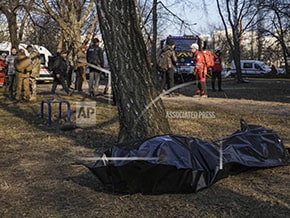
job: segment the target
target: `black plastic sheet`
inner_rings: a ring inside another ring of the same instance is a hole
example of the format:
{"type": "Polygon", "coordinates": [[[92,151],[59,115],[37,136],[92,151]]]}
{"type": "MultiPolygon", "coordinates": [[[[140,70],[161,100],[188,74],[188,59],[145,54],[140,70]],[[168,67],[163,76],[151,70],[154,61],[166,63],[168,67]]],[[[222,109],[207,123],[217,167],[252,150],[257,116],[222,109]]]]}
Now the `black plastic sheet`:
{"type": "Polygon", "coordinates": [[[93,166],[87,166],[100,180],[108,189],[115,192],[130,193],[145,193],[150,194],[173,193],[185,193],[196,192],[210,186],[219,180],[230,175],[236,174],[246,170],[260,168],[283,166],[290,164],[289,150],[285,148],[279,135],[272,130],[261,126],[249,125],[241,120],[241,129],[235,132],[226,138],[215,142],[211,142],[195,138],[179,135],[165,135],[153,137],[141,142],[137,142],[128,144],[115,145],[109,150],[105,152],[93,166]]]}

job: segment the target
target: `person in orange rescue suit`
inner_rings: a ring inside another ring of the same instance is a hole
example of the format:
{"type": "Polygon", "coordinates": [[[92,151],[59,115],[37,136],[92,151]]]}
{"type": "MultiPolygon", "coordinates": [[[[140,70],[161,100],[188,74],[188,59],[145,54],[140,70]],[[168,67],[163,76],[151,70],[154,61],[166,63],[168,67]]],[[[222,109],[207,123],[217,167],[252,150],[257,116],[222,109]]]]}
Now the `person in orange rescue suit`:
{"type": "Polygon", "coordinates": [[[7,69],[6,58],[7,54],[6,53],[2,53],[0,57],[0,87],[3,87],[5,82],[5,77],[7,69]]]}
{"type": "Polygon", "coordinates": [[[216,92],[215,86],[215,82],[217,78],[218,84],[218,91],[222,91],[221,85],[222,83],[222,78],[221,74],[222,70],[222,63],[221,50],[220,48],[216,48],[215,50],[214,57],[214,65],[212,71],[212,79],[211,83],[212,87],[212,91],[216,92]]]}
{"type": "Polygon", "coordinates": [[[206,79],[207,73],[207,67],[205,63],[204,56],[202,52],[203,51],[199,51],[199,45],[195,43],[194,42],[191,46],[191,50],[193,54],[193,61],[195,64],[194,72],[196,77],[197,83],[197,89],[194,97],[196,96],[207,97],[206,79]]]}

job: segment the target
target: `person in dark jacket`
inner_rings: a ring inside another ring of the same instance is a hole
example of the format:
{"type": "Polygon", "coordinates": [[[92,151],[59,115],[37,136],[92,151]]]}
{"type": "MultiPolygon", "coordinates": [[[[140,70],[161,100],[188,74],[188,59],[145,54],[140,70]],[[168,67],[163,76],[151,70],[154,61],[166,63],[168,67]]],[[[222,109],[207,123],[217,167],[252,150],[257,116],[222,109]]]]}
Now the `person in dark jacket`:
{"type": "Polygon", "coordinates": [[[221,76],[222,68],[222,63],[221,50],[220,48],[216,48],[215,50],[214,59],[214,65],[212,71],[212,91],[216,91],[215,86],[215,82],[217,78],[218,84],[218,91],[222,91],[221,85],[222,83],[222,74],[221,76]]]}
{"type": "Polygon", "coordinates": [[[63,88],[68,95],[71,95],[72,93],[69,89],[65,81],[66,75],[66,73],[68,69],[67,62],[66,63],[67,52],[65,51],[60,52],[62,53],[58,53],[54,61],[52,69],[54,77],[54,80],[52,86],[52,93],[55,94],[55,91],[58,84],[61,84],[63,88]]]}
{"type": "MultiPolygon", "coordinates": [[[[94,38],[92,41],[92,45],[88,48],[86,58],[87,56],[87,62],[90,64],[100,67],[104,67],[104,63],[103,50],[99,45],[99,41],[100,42],[98,38],[94,38]]],[[[95,66],[89,66],[89,94],[92,96],[94,96],[98,94],[98,89],[100,80],[100,76],[101,72],[98,70],[93,67],[95,66]]]]}

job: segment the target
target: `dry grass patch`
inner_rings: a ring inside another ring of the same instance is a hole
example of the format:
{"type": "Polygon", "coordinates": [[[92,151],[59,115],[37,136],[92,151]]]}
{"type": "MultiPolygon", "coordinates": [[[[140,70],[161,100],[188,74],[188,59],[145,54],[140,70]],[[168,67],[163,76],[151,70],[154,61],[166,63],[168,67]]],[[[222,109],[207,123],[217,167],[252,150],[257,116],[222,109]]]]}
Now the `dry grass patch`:
{"type": "MultiPolygon", "coordinates": [[[[98,155],[107,149],[117,140],[118,128],[117,109],[101,97],[96,99],[97,114],[96,119],[98,124],[93,128],[76,129],[69,131],[61,131],[59,127],[66,123],[66,113],[60,121],[53,117],[53,124],[48,126],[45,119],[39,119],[40,102],[17,104],[0,95],[0,143],[0,217],[120,217],[247,217],[288,217],[290,212],[290,166],[251,171],[223,179],[211,187],[198,193],[186,194],[143,195],[139,194],[129,195],[122,195],[106,192],[100,182],[84,167],[75,163],[78,158],[98,155]]],[[[290,148],[290,108],[288,98],[285,92],[289,93],[290,84],[278,83],[274,92],[283,91],[273,94],[274,98],[270,102],[267,86],[257,93],[265,93],[265,100],[255,94],[251,100],[245,83],[239,90],[245,90],[238,93],[233,91],[239,88],[231,81],[224,83],[225,93],[215,93],[212,98],[197,100],[187,96],[186,90],[180,90],[185,96],[163,99],[167,111],[188,112],[214,112],[215,118],[168,119],[174,133],[210,140],[216,140],[225,137],[240,128],[239,123],[240,118],[245,119],[248,123],[260,125],[273,129],[280,134],[284,141],[286,146],[290,148]],[[283,93],[285,101],[278,101],[283,93]],[[274,102],[276,94],[280,96],[274,102]],[[243,94],[243,98],[238,97],[243,94]]],[[[64,97],[71,101],[73,114],[71,121],[75,122],[75,114],[74,101],[94,100],[76,93],[73,97],[64,97]]],[[[53,96],[40,94],[40,98],[49,98],[53,96]]],[[[259,83],[251,91],[263,85],[259,83]]]]}

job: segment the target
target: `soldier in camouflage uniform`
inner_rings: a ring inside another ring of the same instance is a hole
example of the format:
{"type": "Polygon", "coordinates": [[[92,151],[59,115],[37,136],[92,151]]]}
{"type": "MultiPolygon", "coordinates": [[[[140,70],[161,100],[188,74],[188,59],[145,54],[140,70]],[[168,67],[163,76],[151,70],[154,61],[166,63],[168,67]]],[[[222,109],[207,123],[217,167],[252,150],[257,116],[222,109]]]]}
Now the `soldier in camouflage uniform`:
{"type": "Polygon", "coordinates": [[[28,45],[27,48],[28,53],[29,51],[29,57],[32,61],[33,62],[33,66],[32,70],[30,74],[30,80],[29,78],[30,84],[30,88],[31,94],[30,101],[32,101],[36,100],[37,90],[37,85],[36,78],[39,77],[40,71],[40,67],[41,63],[40,56],[39,52],[38,52],[34,50],[32,45],[28,45]]]}
{"type": "Polygon", "coordinates": [[[14,61],[14,65],[16,72],[16,79],[17,83],[16,92],[16,100],[18,101],[22,100],[22,90],[24,90],[24,99],[25,101],[29,101],[30,99],[29,84],[29,80],[30,74],[32,70],[33,66],[31,59],[25,55],[25,51],[22,49],[20,49],[14,61]]]}

